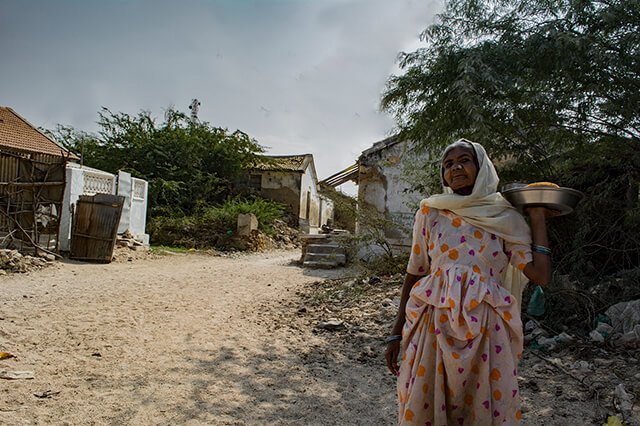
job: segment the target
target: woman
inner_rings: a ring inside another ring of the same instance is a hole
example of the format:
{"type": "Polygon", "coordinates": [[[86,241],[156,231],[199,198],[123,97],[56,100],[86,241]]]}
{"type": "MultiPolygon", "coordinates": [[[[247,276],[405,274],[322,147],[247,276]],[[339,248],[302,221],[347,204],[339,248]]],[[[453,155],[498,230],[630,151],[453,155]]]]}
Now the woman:
{"type": "Polygon", "coordinates": [[[497,192],[498,176],[482,145],[461,139],[445,149],[441,166],[444,194],[434,195],[422,201],[414,223],[412,250],[402,291],[399,313],[388,342],[386,357],[389,370],[398,376],[399,424],[462,425],[518,424],[521,418],[516,369],[523,350],[523,337],[519,306],[519,291],[512,293],[507,288],[515,287],[522,275],[538,284],[548,284],[551,273],[545,218],[553,213],[543,208],[530,208],[527,212],[530,217],[531,229],[520,214],[497,192]],[[403,356],[399,367],[397,361],[401,347],[403,356]]]}

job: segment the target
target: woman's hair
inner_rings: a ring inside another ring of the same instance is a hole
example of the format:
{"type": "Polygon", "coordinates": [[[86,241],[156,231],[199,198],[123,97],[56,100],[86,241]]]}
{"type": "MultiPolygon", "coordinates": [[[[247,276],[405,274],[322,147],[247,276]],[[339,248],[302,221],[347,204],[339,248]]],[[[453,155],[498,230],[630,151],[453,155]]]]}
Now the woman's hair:
{"type": "Polygon", "coordinates": [[[449,152],[455,148],[460,147],[467,150],[471,152],[473,160],[477,170],[479,170],[479,163],[477,154],[475,149],[472,143],[468,139],[461,138],[446,147],[443,152],[441,159],[441,179],[443,186],[449,186],[446,181],[444,177],[444,169],[443,164],[444,160],[449,152]]]}

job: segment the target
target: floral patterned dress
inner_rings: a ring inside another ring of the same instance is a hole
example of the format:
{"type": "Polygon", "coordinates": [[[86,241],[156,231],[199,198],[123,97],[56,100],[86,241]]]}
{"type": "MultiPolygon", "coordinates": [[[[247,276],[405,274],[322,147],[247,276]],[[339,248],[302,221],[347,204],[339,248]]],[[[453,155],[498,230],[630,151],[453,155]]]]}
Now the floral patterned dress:
{"type": "Polygon", "coordinates": [[[466,223],[464,219],[449,211],[424,207],[416,213],[413,234],[412,252],[406,272],[416,275],[426,275],[413,286],[406,307],[406,320],[403,330],[403,354],[398,378],[399,424],[436,426],[467,425],[519,424],[521,417],[517,378],[517,364],[523,349],[523,333],[517,302],[512,294],[501,286],[502,273],[509,263],[522,270],[532,258],[529,246],[510,244],[486,231],[466,223]]]}

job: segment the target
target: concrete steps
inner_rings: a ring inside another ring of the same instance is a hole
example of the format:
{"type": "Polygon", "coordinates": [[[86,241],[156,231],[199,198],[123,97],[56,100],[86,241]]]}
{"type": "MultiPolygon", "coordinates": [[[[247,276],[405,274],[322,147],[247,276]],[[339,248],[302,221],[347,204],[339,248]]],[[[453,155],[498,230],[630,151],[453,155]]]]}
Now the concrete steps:
{"type": "Polygon", "coordinates": [[[342,265],[346,263],[346,254],[342,253],[308,253],[305,257],[305,261],[309,261],[322,262],[324,261],[329,262],[336,262],[342,265]]]}
{"type": "Polygon", "coordinates": [[[303,261],[303,266],[313,268],[336,268],[346,264],[346,252],[344,248],[338,244],[334,243],[328,242],[323,244],[317,243],[307,245],[305,255],[303,261]]]}

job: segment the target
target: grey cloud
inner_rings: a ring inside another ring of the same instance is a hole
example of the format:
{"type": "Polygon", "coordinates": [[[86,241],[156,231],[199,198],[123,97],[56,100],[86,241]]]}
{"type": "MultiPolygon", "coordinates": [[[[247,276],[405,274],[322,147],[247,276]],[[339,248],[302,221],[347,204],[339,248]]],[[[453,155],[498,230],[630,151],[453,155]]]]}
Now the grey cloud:
{"type": "Polygon", "coordinates": [[[11,60],[4,63],[0,83],[0,104],[11,106],[35,124],[51,127],[57,123],[69,124],[85,130],[94,130],[99,106],[130,113],[146,108],[161,118],[163,109],[172,104],[185,111],[191,98],[198,97],[202,103],[199,118],[220,126],[241,129],[271,148],[274,154],[311,152],[315,155],[319,176],[324,177],[352,163],[363,149],[389,134],[393,127],[392,119],[377,110],[380,96],[398,53],[407,46],[414,45],[419,32],[429,24],[441,5],[437,1],[339,0],[305,1],[294,0],[158,1],[24,1],[12,0],[0,4],[0,51],[11,60]]]}

